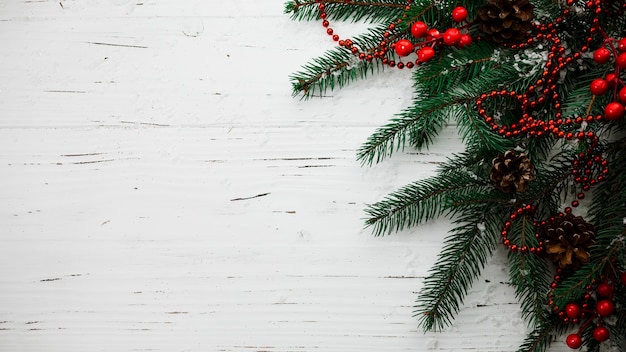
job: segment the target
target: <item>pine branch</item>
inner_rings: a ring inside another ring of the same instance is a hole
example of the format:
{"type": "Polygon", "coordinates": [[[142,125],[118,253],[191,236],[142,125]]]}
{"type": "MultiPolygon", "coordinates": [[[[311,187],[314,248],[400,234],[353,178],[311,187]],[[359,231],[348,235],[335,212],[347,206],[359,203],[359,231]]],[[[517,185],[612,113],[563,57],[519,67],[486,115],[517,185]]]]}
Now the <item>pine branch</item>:
{"type": "Polygon", "coordinates": [[[484,41],[475,43],[461,50],[457,49],[450,49],[441,55],[436,65],[424,65],[417,70],[414,75],[416,80],[428,95],[434,95],[442,93],[459,84],[463,84],[477,78],[484,72],[490,70],[499,65],[498,61],[493,60],[493,56],[495,48],[493,44],[484,41]]]}
{"type": "Polygon", "coordinates": [[[403,149],[408,136],[412,146],[419,150],[428,147],[432,142],[437,134],[448,120],[451,112],[459,104],[470,102],[472,99],[454,99],[445,93],[434,97],[425,96],[415,98],[414,105],[403,112],[373,133],[357,152],[357,160],[365,164],[377,163],[390,156],[396,151],[403,149]]]}
{"type": "Polygon", "coordinates": [[[491,130],[491,129],[479,115],[477,111],[466,103],[453,117],[457,124],[458,132],[467,149],[476,154],[491,157],[495,156],[495,153],[502,152],[514,148],[517,142],[513,139],[506,139],[491,130]]]}
{"type": "MultiPolygon", "coordinates": [[[[341,88],[349,83],[366,77],[375,72],[384,70],[385,66],[378,60],[370,62],[356,58],[350,51],[342,47],[337,47],[328,51],[323,55],[315,59],[303,66],[302,70],[297,72],[289,77],[292,82],[293,92],[294,96],[302,93],[302,99],[309,98],[316,94],[323,96],[328,89],[341,88]]],[[[384,27],[380,27],[371,30],[366,34],[354,38],[353,42],[360,48],[376,48],[379,44],[379,39],[376,34],[384,27]]]]}
{"type": "Polygon", "coordinates": [[[567,197],[572,185],[571,168],[573,157],[573,152],[565,150],[558,153],[544,162],[541,162],[542,159],[536,155],[536,149],[531,147],[528,154],[536,156],[530,160],[534,161],[537,172],[536,179],[529,186],[526,191],[518,195],[518,200],[524,204],[537,204],[536,218],[546,218],[554,214],[558,213],[567,197]]]}
{"type": "Polygon", "coordinates": [[[518,350],[518,352],[545,352],[550,346],[556,334],[561,334],[564,329],[556,317],[552,317],[552,318],[541,322],[532,332],[530,332],[518,350]]]}
{"type": "Polygon", "coordinates": [[[426,280],[418,298],[415,314],[419,320],[419,325],[426,331],[442,329],[450,324],[454,315],[458,312],[466,294],[473,281],[479,276],[495,246],[493,235],[501,225],[500,216],[502,209],[496,207],[483,205],[475,208],[471,211],[466,211],[454,222],[460,226],[454,228],[444,242],[444,248],[426,280]]]}
{"type": "Polygon", "coordinates": [[[380,235],[394,231],[399,231],[407,227],[411,227],[439,216],[445,212],[450,212],[456,199],[461,195],[474,187],[483,188],[477,180],[466,173],[458,172],[442,174],[431,178],[414,182],[390,194],[383,200],[368,206],[366,210],[367,215],[366,226],[372,226],[374,235],[380,235]]]}
{"type": "MultiPolygon", "coordinates": [[[[545,308],[547,305],[547,301],[544,288],[549,287],[549,278],[546,274],[548,271],[545,261],[541,259],[534,253],[508,252],[511,283],[515,289],[516,296],[521,303],[522,316],[530,326],[538,326],[547,319],[545,308]]],[[[518,220],[514,222],[507,238],[518,245],[518,247],[526,246],[531,247],[538,247],[538,242],[535,236],[535,231],[532,219],[522,215],[518,220]]]]}
{"type": "MultiPolygon", "coordinates": [[[[328,15],[327,20],[337,20],[342,21],[351,20],[355,22],[363,20],[367,22],[371,22],[388,23],[400,17],[406,6],[406,0],[384,0],[352,1],[347,3],[343,0],[325,0],[324,3],[328,15]]],[[[312,1],[307,1],[293,0],[285,3],[284,14],[291,14],[292,20],[307,21],[319,19],[320,12],[318,11],[319,3],[312,1]]]]}

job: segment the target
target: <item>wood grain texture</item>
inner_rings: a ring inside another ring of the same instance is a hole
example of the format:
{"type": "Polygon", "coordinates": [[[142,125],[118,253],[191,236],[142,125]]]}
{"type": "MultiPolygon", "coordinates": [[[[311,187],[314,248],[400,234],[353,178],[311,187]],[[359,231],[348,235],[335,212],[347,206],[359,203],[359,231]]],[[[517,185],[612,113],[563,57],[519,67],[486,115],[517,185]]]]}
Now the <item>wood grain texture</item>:
{"type": "MultiPolygon", "coordinates": [[[[460,146],[453,127],[446,130],[430,153],[404,152],[379,165],[363,168],[355,159],[356,149],[374,129],[408,104],[412,82],[406,72],[389,71],[317,100],[301,101],[291,96],[288,75],[332,45],[317,23],[295,23],[282,13],[282,1],[161,0],[157,1],[83,0],[79,1],[7,1],[0,3],[0,200],[0,351],[304,351],[514,351],[526,332],[512,289],[506,283],[506,254],[497,252],[482,278],[477,281],[454,325],[442,333],[421,333],[412,314],[412,304],[450,226],[446,219],[378,239],[362,226],[363,207],[407,183],[433,174],[436,164],[460,146]]],[[[344,33],[358,30],[359,25],[340,25],[344,33]]]]}

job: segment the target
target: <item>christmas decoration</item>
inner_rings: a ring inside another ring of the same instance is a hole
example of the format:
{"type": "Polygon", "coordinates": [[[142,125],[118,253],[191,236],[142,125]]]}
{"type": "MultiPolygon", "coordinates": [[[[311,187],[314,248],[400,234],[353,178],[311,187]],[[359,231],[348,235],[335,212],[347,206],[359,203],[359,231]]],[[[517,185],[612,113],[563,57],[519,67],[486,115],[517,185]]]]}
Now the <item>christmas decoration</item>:
{"type": "Polygon", "coordinates": [[[495,187],[505,192],[523,192],[530,181],[534,180],[535,176],[534,174],[535,170],[533,165],[524,153],[519,154],[511,149],[503,154],[501,153],[492,160],[492,168],[490,174],[490,178],[494,183],[495,187]]]}
{"type": "Polygon", "coordinates": [[[570,213],[564,214],[562,213],[557,216],[549,219],[543,226],[542,231],[542,235],[545,251],[551,261],[557,263],[559,267],[564,268],[569,267],[576,270],[581,264],[589,262],[590,257],[589,248],[594,244],[595,232],[592,224],[585,222],[581,216],[574,216],[570,213]]]}
{"type": "Polygon", "coordinates": [[[439,132],[453,121],[466,148],[441,164],[436,176],[412,183],[367,206],[366,223],[377,236],[414,227],[442,215],[452,216],[455,226],[445,241],[445,247],[424,281],[414,309],[419,324],[425,331],[446,329],[462,307],[463,299],[498,244],[508,250],[509,276],[529,331],[518,351],[546,352],[556,337],[571,348],[626,350],[626,122],[623,115],[626,102],[626,0],[499,0],[453,1],[415,0],[290,0],[284,8],[296,20],[319,20],[321,29],[337,46],[291,75],[294,93],[308,99],[387,69],[411,70],[415,86],[411,104],[371,135],[357,152],[357,158],[365,165],[381,162],[404,148],[425,149],[431,147],[439,132]],[[373,26],[367,33],[349,39],[334,31],[332,23],[345,20],[365,21],[373,26]]]}
{"type": "Polygon", "coordinates": [[[606,80],[600,78],[593,80],[590,86],[590,89],[591,93],[598,96],[603,95],[607,93],[609,89],[609,85],[606,80]]]}
{"type": "Polygon", "coordinates": [[[534,9],[532,4],[527,0],[487,0],[487,4],[478,9],[477,13],[479,20],[478,28],[483,32],[486,37],[491,39],[498,43],[518,43],[523,40],[532,27],[531,21],[534,17],[534,9]]]}
{"type": "Polygon", "coordinates": [[[567,346],[573,349],[578,349],[581,345],[582,347],[582,339],[580,335],[578,334],[569,334],[566,340],[567,346]]]}
{"type": "Polygon", "coordinates": [[[606,327],[602,326],[597,326],[593,331],[593,335],[594,339],[600,342],[606,341],[610,336],[610,332],[606,327]]]}

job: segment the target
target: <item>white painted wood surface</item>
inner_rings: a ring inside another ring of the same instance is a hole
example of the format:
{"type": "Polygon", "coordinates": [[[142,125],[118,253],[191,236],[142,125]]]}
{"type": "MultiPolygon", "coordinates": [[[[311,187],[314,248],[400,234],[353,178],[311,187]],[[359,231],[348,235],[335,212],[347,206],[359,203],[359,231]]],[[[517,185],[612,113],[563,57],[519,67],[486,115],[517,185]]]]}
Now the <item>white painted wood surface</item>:
{"type": "MultiPolygon", "coordinates": [[[[287,75],[333,45],[317,23],[293,23],[282,13],[283,1],[148,0],[144,2],[123,0],[27,1],[3,0],[0,5],[0,351],[321,351],[515,351],[527,331],[511,288],[507,286],[505,254],[499,251],[474,287],[454,325],[442,333],[423,333],[417,329],[411,306],[450,226],[445,220],[379,239],[362,227],[363,207],[406,183],[432,174],[437,162],[460,147],[454,129],[446,130],[431,154],[403,153],[375,167],[362,167],[355,160],[356,149],[372,131],[405,106],[412,97],[408,72],[389,71],[318,100],[302,101],[292,98],[287,75]]],[[[342,33],[357,33],[358,25],[338,25],[342,33]]],[[[553,351],[568,350],[557,342],[553,351]]]]}

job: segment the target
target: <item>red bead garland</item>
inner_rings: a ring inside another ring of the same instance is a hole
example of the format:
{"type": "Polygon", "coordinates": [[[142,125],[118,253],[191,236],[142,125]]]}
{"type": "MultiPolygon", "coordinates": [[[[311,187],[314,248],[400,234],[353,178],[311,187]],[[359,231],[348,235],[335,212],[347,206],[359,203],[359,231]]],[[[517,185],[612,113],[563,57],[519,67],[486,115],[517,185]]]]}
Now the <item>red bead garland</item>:
{"type": "MultiPolygon", "coordinates": [[[[504,246],[513,252],[529,253],[539,253],[542,251],[542,247],[543,243],[539,241],[539,245],[535,247],[524,244],[514,244],[507,238],[513,223],[519,218],[525,216],[531,217],[534,215],[535,209],[532,205],[526,205],[526,206],[519,208],[509,216],[509,220],[505,222],[504,228],[502,229],[501,234],[504,246]]],[[[535,233],[535,237],[538,239],[540,234],[535,233]]],[[[535,222],[532,223],[536,227],[538,224],[535,222]]]]}
{"type": "MultiPolygon", "coordinates": [[[[319,17],[322,21],[322,26],[326,29],[326,33],[340,46],[345,48],[361,60],[371,62],[376,59],[386,66],[393,67],[400,69],[414,67],[430,60],[435,56],[435,48],[440,45],[464,47],[472,43],[473,39],[467,34],[462,32],[457,28],[449,28],[446,37],[436,29],[429,27],[424,21],[417,21],[410,26],[410,33],[415,38],[424,38],[422,42],[414,43],[402,37],[403,33],[392,33],[397,30],[397,25],[403,22],[406,14],[387,26],[387,30],[381,34],[382,40],[376,47],[365,50],[358,48],[351,39],[341,39],[330,26],[327,13],[325,0],[314,0],[318,5],[319,17]],[[386,56],[391,48],[399,57],[406,57],[413,53],[417,54],[417,60],[397,63],[386,56]]],[[[467,9],[459,5],[452,11],[451,16],[455,22],[464,22],[468,14],[467,9]]],[[[407,0],[407,4],[404,8],[405,12],[409,10],[413,0],[407,0]]],[[[345,0],[347,4],[351,0],[345,0]]],[[[459,28],[466,28],[466,25],[459,28]]]]}

